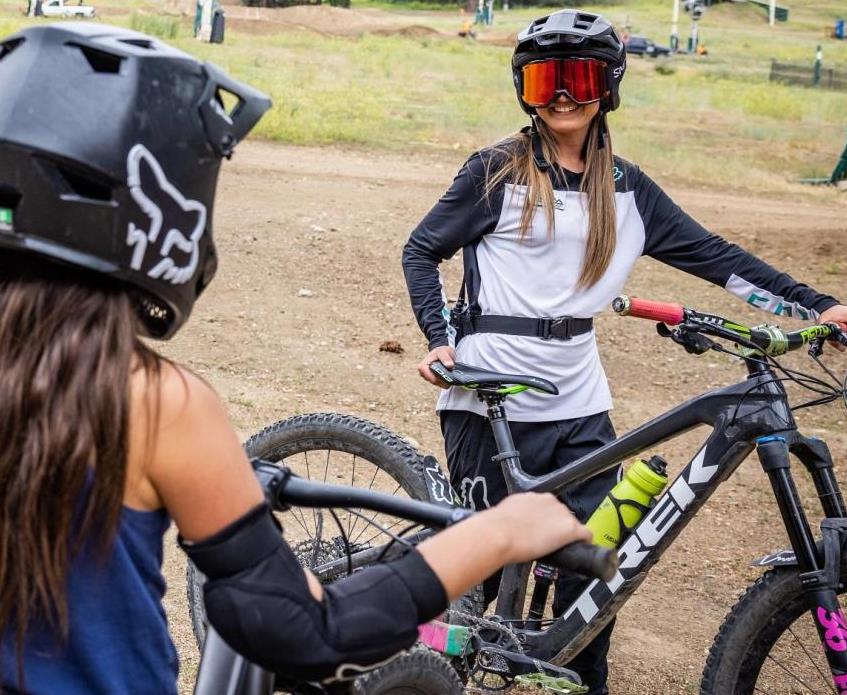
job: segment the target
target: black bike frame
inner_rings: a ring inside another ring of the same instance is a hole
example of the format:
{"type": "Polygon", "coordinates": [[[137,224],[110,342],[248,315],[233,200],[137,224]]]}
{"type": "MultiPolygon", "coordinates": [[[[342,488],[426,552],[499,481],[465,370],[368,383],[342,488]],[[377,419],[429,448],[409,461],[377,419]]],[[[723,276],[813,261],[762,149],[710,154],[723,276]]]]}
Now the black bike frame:
{"type": "MultiPolygon", "coordinates": [[[[833,473],[831,456],[822,441],[803,437],[798,431],[782,384],[766,364],[749,358],[747,380],[692,399],[559,470],[540,477],[528,476],[522,468],[510,434],[502,397],[493,392],[482,393],[500,453],[498,458],[510,492],[531,491],[557,492],[611,468],[656,445],[702,424],[713,429],[696,455],[670,485],[619,548],[620,568],[610,582],[589,581],[577,599],[544,630],[520,629],[531,562],[504,569],[495,613],[521,635],[526,654],[559,665],[567,663],[608,623],[646,577],[648,571],[707,500],[755,447],[772,486],[802,577],[822,571],[823,561],[803,510],[789,468],[789,451],[799,458],[813,478],[826,517],[843,519],[847,512],[833,473]]],[[[839,644],[831,645],[825,634],[841,619],[834,587],[822,588],[829,600],[807,596],[837,685],[847,670],[847,651],[838,651],[839,644]],[[825,610],[829,624],[820,618],[820,610],[825,610]]]]}

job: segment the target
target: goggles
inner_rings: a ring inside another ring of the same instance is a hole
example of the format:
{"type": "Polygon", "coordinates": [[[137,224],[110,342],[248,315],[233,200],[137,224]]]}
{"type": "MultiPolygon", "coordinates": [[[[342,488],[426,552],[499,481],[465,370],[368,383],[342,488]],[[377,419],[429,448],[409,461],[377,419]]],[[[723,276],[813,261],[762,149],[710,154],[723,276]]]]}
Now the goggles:
{"type": "Polygon", "coordinates": [[[526,64],[522,69],[523,86],[521,98],[528,107],[544,107],[554,101],[560,94],[564,94],[577,104],[585,104],[597,101],[606,95],[607,91],[605,72],[606,62],[591,58],[553,58],[526,64]]]}

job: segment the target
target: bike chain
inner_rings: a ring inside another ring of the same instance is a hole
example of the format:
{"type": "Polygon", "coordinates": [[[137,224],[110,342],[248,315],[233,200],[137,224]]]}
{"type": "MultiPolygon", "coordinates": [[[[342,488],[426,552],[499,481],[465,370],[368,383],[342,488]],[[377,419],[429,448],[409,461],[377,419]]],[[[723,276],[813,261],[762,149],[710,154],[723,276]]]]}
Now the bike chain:
{"type": "Polygon", "coordinates": [[[492,630],[503,636],[508,640],[498,645],[505,649],[523,654],[523,648],[517,633],[506,624],[498,620],[493,620],[478,616],[458,610],[450,609],[451,621],[456,617],[467,623],[468,635],[463,647],[461,656],[462,666],[474,688],[481,693],[508,691],[514,684],[514,677],[504,676],[500,674],[495,674],[503,680],[503,685],[499,686],[484,685],[484,680],[486,673],[478,664],[478,658],[471,664],[469,657],[470,653],[469,648],[475,638],[482,642],[481,632],[485,630],[492,630]]]}

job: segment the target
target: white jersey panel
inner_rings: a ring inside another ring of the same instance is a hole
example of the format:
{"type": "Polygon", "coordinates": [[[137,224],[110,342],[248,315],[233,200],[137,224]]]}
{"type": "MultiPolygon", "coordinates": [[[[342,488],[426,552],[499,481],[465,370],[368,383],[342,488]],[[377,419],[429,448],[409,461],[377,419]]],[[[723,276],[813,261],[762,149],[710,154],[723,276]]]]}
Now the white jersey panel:
{"type": "MultiPolygon", "coordinates": [[[[635,262],[643,251],[645,232],[632,192],[616,193],[617,219],[617,244],[609,268],[600,280],[591,288],[577,288],[577,280],[583,261],[587,231],[585,195],[574,191],[554,191],[556,202],[554,234],[548,233],[546,216],[539,208],[530,234],[520,239],[520,216],[526,188],[507,184],[501,214],[495,229],[481,239],[476,249],[480,280],[479,304],[483,314],[540,318],[566,316],[582,318],[592,317],[606,308],[622,289],[635,262]]],[[[517,421],[547,421],[582,417],[611,409],[611,397],[592,331],[567,341],[488,333],[480,333],[465,337],[457,348],[457,361],[497,371],[528,374],[551,380],[560,390],[559,396],[525,392],[509,398],[506,407],[510,419],[517,421]]],[[[485,414],[485,407],[472,392],[454,388],[441,394],[437,409],[460,409],[485,414]]]]}

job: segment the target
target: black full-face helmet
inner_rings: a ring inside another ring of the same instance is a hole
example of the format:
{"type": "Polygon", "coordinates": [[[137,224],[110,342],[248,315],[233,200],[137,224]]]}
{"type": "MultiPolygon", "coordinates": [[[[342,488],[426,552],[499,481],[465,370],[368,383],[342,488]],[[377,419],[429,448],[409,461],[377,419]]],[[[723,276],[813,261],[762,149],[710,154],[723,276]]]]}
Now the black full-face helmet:
{"type": "Polygon", "coordinates": [[[258,91],[231,78],[210,63],[204,63],[149,36],[115,27],[74,22],[28,28],[0,42],[0,253],[24,253],[110,277],[132,288],[142,325],[150,336],[163,339],[172,336],[190,315],[193,304],[215,273],[217,264],[211,224],[219,165],[271,105],[269,99],[258,91]]]}
{"type": "Polygon", "coordinates": [[[512,71],[519,104],[524,111],[532,116],[536,110],[522,101],[523,85],[522,68],[528,63],[549,58],[594,58],[606,62],[605,76],[608,95],[600,101],[600,108],[603,113],[617,109],[620,103],[619,86],[626,68],[626,56],[625,47],[609,22],[599,15],[578,10],[566,9],[535,20],[525,29],[519,33],[512,59],[512,71]]]}

